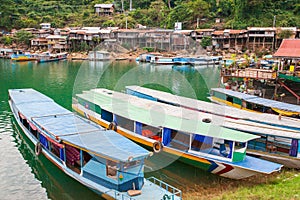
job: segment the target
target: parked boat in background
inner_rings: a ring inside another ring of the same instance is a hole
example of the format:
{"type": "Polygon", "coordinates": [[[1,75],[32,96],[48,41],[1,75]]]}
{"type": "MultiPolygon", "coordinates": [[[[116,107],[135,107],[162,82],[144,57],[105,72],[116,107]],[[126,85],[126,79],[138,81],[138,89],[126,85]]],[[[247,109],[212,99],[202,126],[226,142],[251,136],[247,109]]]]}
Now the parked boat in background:
{"type": "Polygon", "coordinates": [[[181,161],[188,163],[207,171],[221,176],[233,179],[239,179],[249,177],[258,174],[268,174],[280,170],[281,165],[245,155],[248,141],[255,139],[260,137],[254,135],[214,125],[205,120],[201,121],[195,116],[187,114],[188,117],[180,115],[186,112],[180,108],[169,105],[143,99],[126,94],[100,88],[83,92],[83,94],[77,94],[73,104],[73,109],[82,115],[87,117],[104,127],[112,129],[138,143],[153,149],[157,153],[162,151],[173,156],[178,156],[181,161]]]}
{"type": "Polygon", "coordinates": [[[279,120],[278,116],[270,114],[251,112],[227,106],[220,105],[198,100],[174,95],[169,93],[134,85],[132,86],[126,86],[126,93],[132,95],[142,98],[179,107],[185,108],[191,110],[200,112],[200,118],[206,118],[210,119],[212,123],[220,123],[221,126],[255,134],[261,136],[260,138],[248,142],[248,149],[247,153],[268,160],[280,163],[289,168],[300,168],[300,120],[282,116],[281,120],[279,120]]]}
{"type": "Polygon", "coordinates": [[[37,61],[37,62],[41,63],[48,62],[53,62],[67,59],[68,52],[67,54],[67,52],[52,54],[48,52],[44,52],[46,53],[42,53],[35,56],[37,61]]]}
{"type": "Polygon", "coordinates": [[[160,200],[165,198],[177,200],[181,199],[181,191],[153,177],[146,179],[144,177],[144,159],[150,156],[151,153],[124,137],[111,130],[107,130],[92,122],[82,118],[67,110],[57,104],[50,98],[32,89],[11,89],[9,92],[9,104],[13,114],[17,122],[23,131],[35,146],[35,151],[37,156],[42,154],[66,174],[78,181],[103,197],[110,199],[155,199],[160,200]]]}
{"type": "Polygon", "coordinates": [[[34,57],[35,56],[29,53],[24,53],[20,51],[16,51],[18,52],[14,52],[11,56],[11,60],[14,61],[18,62],[29,61],[33,61],[37,59],[34,57]]]}
{"type": "Polygon", "coordinates": [[[300,116],[300,106],[277,101],[263,98],[258,96],[242,93],[240,92],[222,88],[212,88],[210,93],[211,97],[211,101],[221,104],[226,104],[226,105],[246,110],[251,111],[253,111],[265,113],[280,114],[281,115],[295,117],[299,118],[300,116]]]}

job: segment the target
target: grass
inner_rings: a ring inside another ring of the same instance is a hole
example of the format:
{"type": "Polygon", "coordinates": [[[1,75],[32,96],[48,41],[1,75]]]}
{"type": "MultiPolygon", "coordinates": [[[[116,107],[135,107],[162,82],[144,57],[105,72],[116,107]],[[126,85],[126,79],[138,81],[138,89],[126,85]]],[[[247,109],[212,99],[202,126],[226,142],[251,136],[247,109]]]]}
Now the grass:
{"type": "Polygon", "coordinates": [[[221,179],[217,182],[213,182],[209,185],[201,186],[198,185],[191,190],[187,189],[186,191],[183,191],[183,199],[194,200],[210,199],[219,200],[244,199],[259,200],[257,199],[270,200],[283,200],[281,199],[293,200],[300,199],[300,171],[283,169],[280,173],[276,173],[272,175],[266,176],[257,176],[243,180],[235,180],[221,179]]]}

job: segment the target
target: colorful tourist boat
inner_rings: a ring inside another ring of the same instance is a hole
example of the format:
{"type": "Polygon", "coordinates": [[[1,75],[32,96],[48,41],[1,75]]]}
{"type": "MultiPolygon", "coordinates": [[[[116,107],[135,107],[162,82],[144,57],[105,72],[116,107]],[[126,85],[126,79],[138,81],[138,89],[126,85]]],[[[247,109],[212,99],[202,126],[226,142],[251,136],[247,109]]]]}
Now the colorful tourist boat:
{"type": "Polygon", "coordinates": [[[33,61],[37,59],[32,55],[28,53],[23,54],[22,52],[18,53],[17,54],[15,53],[11,55],[11,60],[14,61],[18,62],[29,61],[33,61]]]}
{"type": "Polygon", "coordinates": [[[300,106],[295,105],[268,99],[263,98],[258,96],[242,93],[240,92],[222,88],[212,88],[210,93],[211,97],[211,101],[221,104],[226,104],[226,105],[246,110],[267,113],[280,114],[285,116],[300,117],[300,106]]]}
{"type": "Polygon", "coordinates": [[[94,123],[75,114],[65,109],[57,104],[50,98],[32,89],[11,89],[9,92],[9,103],[14,116],[17,122],[23,131],[35,146],[35,151],[37,156],[42,154],[66,174],[78,181],[103,197],[109,199],[167,199],[181,199],[181,191],[153,177],[146,179],[144,177],[144,159],[151,155],[151,153],[128,139],[111,130],[107,130],[94,123]]]}
{"type": "Polygon", "coordinates": [[[278,116],[264,113],[251,112],[235,108],[198,100],[175,95],[165,92],[151,89],[134,85],[131,86],[126,86],[126,93],[128,94],[158,102],[188,109],[191,111],[185,111],[185,113],[200,112],[201,114],[194,113],[193,115],[198,115],[200,119],[206,118],[210,119],[213,123],[219,123],[221,126],[255,134],[261,136],[260,138],[248,142],[248,149],[247,153],[251,155],[279,163],[280,163],[289,168],[300,168],[300,120],[283,116],[279,121],[278,116]]]}
{"type": "Polygon", "coordinates": [[[182,161],[221,176],[233,179],[239,179],[249,177],[258,174],[268,174],[280,170],[282,165],[245,155],[248,141],[255,139],[260,137],[254,135],[214,125],[205,120],[199,121],[197,117],[193,118],[187,118],[181,115],[184,111],[181,108],[144,99],[118,92],[100,88],[85,91],[81,94],[77,94],[73,104],[73,109],[104,127],[112,129],[134,141],[149,148],[153,148],[154,152],[165,152],[169,155],[174,156],[178,156],[182,161]]]}
{"type": "Polygon", "coordinates": [[[68,53],[66,52],[54,54],[51,54],[48,52],[44,53],[43,53],[36,56],[36,59],[38,63],[51,62],[53,62],[67,59],[67,57],[68,53]]]}

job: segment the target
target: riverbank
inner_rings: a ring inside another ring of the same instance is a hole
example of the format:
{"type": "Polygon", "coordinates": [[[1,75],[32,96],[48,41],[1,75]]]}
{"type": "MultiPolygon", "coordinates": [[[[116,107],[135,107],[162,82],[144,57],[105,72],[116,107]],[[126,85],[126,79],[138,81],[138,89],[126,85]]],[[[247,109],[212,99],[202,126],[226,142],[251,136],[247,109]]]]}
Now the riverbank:
{"type": "Polygon", "coordinates": [[[208,199],[219,200],[244,199],[270,199],[274,200],[291,199],[300,199],[300,179],[299,172],[294,170],[284,169],[282,172],[264,176],[257,176],[250,178],[242,180],[232,180],[224,179],[214,180],[208,185],[197,185],[191,189],[187,187],[183,189],[184,199],[193,200],[204,200],[208,199]]]}

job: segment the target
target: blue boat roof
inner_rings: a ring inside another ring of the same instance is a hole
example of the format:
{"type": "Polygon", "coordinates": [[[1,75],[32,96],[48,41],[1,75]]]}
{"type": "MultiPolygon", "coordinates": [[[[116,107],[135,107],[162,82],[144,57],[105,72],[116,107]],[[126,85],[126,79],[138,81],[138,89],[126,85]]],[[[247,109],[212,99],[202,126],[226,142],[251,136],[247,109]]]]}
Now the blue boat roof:
{"type": "Polygon", "coordinates": [[[29,88],[27,89],[10,89],[9,92],[11,98],[17,106],[18,105],[23,103],[27,103],[32,102],[30,103],[36,102],[40,103],[41,102],[54,102],[53,100],[45,95],[34,90],[34,89],[29,88]]]}
{"type": "Polygon", "coordinates": [[[139,146],[130,140],[126,138],[111,130],[106,130],[102,131],[98,131],[82,134],[68,135],[60,137],[61,139],[70,143],[74,144],[79,147],[87,150],[99,155],[104,156],[123,162],[127,162],[132,159],[133,160],[139,160],[148,156],[150,152],[139,146]]]}
{"type": "Polygon", "coordinates": [[[144,158],[150,155],[148,151],[126,138],[113,131],[108,131],[96,124],[73,113],[57,104],[50,98],[32,89],[14,89],[8,91],[11,99],[14,103],[19,111],[29,120],[32,120],[33,123],[38,126],[48,134],[57,139],[65,141],[70,144],[86,150],[95,154],[119,161],[126,162],[130,158],[136,160],[144,158]]]}
{"type": "Polygon", "coordinates": [[[291,111],[296,112],[300,112],[300,106],[295,105],[277,101],[263,98],[256,96],[250,95],[235,91],[222,88],[212,88],[211,91],[214,91],[218,92],[245,100],[248,102],[256,104],[261,105],[268,107],[277,108],[277,109],[291,111]]]}
{"type": "Polygon", "coordinates": [[[251,95],[235,91],[227,89],[221,88],[211,88],[211,91],[214,91],[222,93],[228,95],[236,97],[240,99],[246,100],[249,101],[247,100],[254,98],[258,98],[255,96],[251,95]]]}
{"type": "Polygon", "coordinates": [[[57,104],[50,98],[32,89],[12,89],[14,90],[9,90],[10,96],[13,102],[17,105],[20,112],[28,118],[44,116],[51,115],[57,115],[68,114],[71,112],[70,111],[57,104]]]}
{"type": "Polygon", "coordinates": [[[96,131],[103,130],[105,129],[96,124],[92,123],[92,122],[80,117],[77,115],[70,112],[68,113],[70,114],[60,115],[52,115],[37,117],[32,118],[32,120],[35,124],[39,125],[42,129],[47,131],[53,135],[54,136],[58,137],[66,135],[79,134],[96,131]]]}

